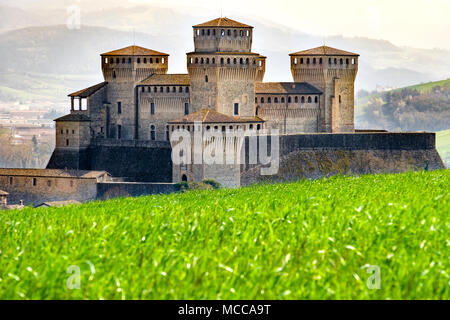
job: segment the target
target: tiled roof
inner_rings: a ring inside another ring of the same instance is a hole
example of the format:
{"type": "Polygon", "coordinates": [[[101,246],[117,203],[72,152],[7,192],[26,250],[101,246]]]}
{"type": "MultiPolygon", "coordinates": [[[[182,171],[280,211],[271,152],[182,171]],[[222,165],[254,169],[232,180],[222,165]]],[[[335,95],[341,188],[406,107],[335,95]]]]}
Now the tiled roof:
{"type": "Polygon", "coordinates": [[[128,47],[116,50],[101,54],[101,56],[169,56],[169,54],[164,53],[149,49],[138,46],[133,45],[128,47]]]}
{"type": "Polygon", "coordinates": [[[205,108],[176,120],[168,122],[172,124],[192,123],[196,122],[209,123],[236,123],[257,122],[263,122],[265,121],[258,117],[247,118],[230,116],[223,114],[211,109],[205,108]]]}
{"type": "Polygon", "coordinates": [[[54,121],[65,122],[86,122],[90,121],[90,119],[87,115],[76,113],[72,114],[69,114],[54,120],[54,121]]]}
{"type": "Polygon", "coordinates": [[[193,26],[196,27],[223,27],[248,28],[253,28],[253,27],[233,20],[225,17],[221,18],[219,18],[200,24],[193,26]]]}
{"type": "Polygon", "coordinates": [[[70,94],[68,95],[69,97],[86,98],[90,96],[102,88],[107,84],[107,82],[103,82],[96,85],[78,91],[70,94]]]}
{"type": "Polygon", "coordinates": [[[33,177],[62,178],[66,178],[89,179],[96,179],[101,177],[105,175],[110,175],[105,171],[93,171],[71,170],[49,169],[0,169],[0,176],[20,176],[33,177]]]}
{"type": "Polygon", "coordinates": [[[70,205],[80,204],[81,203],[75,200],[68,200],[66,201],[59,201],[45,202],[37,206],[36,207],[36,208],[41,207],[62,207],[70,205]]]}
{"type": "Polygon", "coordinates": [[[6,196],[10,194],[2,190],[0,190],[0,196],[6,196]]]}
{"type": "Polygon", "coordinates": [[[290,54],[290,56],[303,55],[323,55],[327,56],[331,55],[344,56],[359,56],[359,54],[346,51],[326,46],[321,46],[319,47],[298,52],[290,54]]]}
{"type": "Polygon", "coordinates": [[[318,88],[308,83],[304,82],[268,82],[264,83],[255,83],[255,93],[258,94],[322,94],[323,92],[318,88]]]}
{"type": "Polygon", "coordinates": [[[140,82],[139,85],[184,85],[189,86],[190,84],[190,78],[189,74],[165,74],[163,75],[159,74],[155,74],[140,82]]]}

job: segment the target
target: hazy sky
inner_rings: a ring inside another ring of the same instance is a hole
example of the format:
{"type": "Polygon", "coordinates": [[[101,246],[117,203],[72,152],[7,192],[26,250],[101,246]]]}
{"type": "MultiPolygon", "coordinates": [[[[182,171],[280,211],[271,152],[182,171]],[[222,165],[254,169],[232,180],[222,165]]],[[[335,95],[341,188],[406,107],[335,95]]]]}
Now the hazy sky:
{"type": "Polygon", "coordinates": [[[130,2],[155,4],[181,10],[191,7],[190,14],[207,15],[213,17],[223,15],[231,18],[235,15],[271,20],[299,31],[321,35],[328,35],[361,36],[388,40],[398,45],[404,45],[422,48],[443,48],[450,49],[450,0],[315,0],[309,1],[295,0],[163,0],[130,0],[130,2]]]}

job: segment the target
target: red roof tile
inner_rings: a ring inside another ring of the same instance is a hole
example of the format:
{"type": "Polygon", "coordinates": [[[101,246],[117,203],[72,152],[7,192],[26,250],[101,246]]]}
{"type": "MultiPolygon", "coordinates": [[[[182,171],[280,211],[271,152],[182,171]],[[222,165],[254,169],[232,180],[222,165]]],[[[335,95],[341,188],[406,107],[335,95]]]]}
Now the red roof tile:
{"type": "Polygon", "coordinates": [[[221,27],[228,28],[226,27],[235,28],[253,28],[253,27],[233,20],[225,17],[221,18],[219,18],[200,24],[193,26],[196,27],[221,27]]]}
{"type": "Polygon", "coordinates": [[[346,51],[326,46],[320,46],[320,47],[309,49],[290,54],[290,56],[303,55],[323,55],[328,56],[332,55],[343,56],[359,56],[359,54],[346,51]]]}
{"type": "Polygon", "coordinates": [[[134,45],[135,46],[131,46],[124,48],[101,54],[101,56],[169,56],[169,54],[164,53],[160,52],[134,45]]]}

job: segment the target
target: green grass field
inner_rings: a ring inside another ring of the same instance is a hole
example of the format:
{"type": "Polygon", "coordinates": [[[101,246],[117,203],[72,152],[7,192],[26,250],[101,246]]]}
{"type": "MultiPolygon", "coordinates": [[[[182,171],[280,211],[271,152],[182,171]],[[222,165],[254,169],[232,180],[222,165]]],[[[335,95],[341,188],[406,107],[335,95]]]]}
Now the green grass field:
{"type": "Polygon", "coordinates": [[[450,130],[445,130],[447,131],[442,131],[437,133],[436,136],[436,145],[437,149],[441,156],[442,160],[446,163],[448,169],[449,167],[450,169],[450,130]]]}
{"type": "Polygon", "coordinates": [[[285,184],[255,186],[236,190],[202,191],[91,203],[79,206],[4,212],[0,213],[0,299],[450,299],[449,259],[450,251],[449,229],[450,187],[450,170],[440,171],[354,177],[341,177],[285,184]],[[367,272],[369,266],[379,266],[381,289],[368,289],[367,282],[372,273],[367,272]],[[66,282],[73,282],[77,266],[81,274],[80,289],[69,290],[66,282]]]}

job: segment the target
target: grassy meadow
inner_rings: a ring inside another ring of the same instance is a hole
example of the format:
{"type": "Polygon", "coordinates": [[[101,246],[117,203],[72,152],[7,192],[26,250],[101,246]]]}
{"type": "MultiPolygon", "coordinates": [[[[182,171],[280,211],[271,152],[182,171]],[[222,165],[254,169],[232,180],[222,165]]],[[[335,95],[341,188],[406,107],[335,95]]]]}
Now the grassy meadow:
{"type": "Polygon", "coordinates": [[[440,171],[354,177],[342,177],[282,184],[253,186],[237,190],[191,191],[187,193],[114,200],[69,207],[0,212],[0,299],[450,299],[449,255],[450,170],[440,171]],[[368,283],[379,283],[379,289],[368,287],[368,283]],[[80,273],[79,290],[75,276],[80,273]]]}

